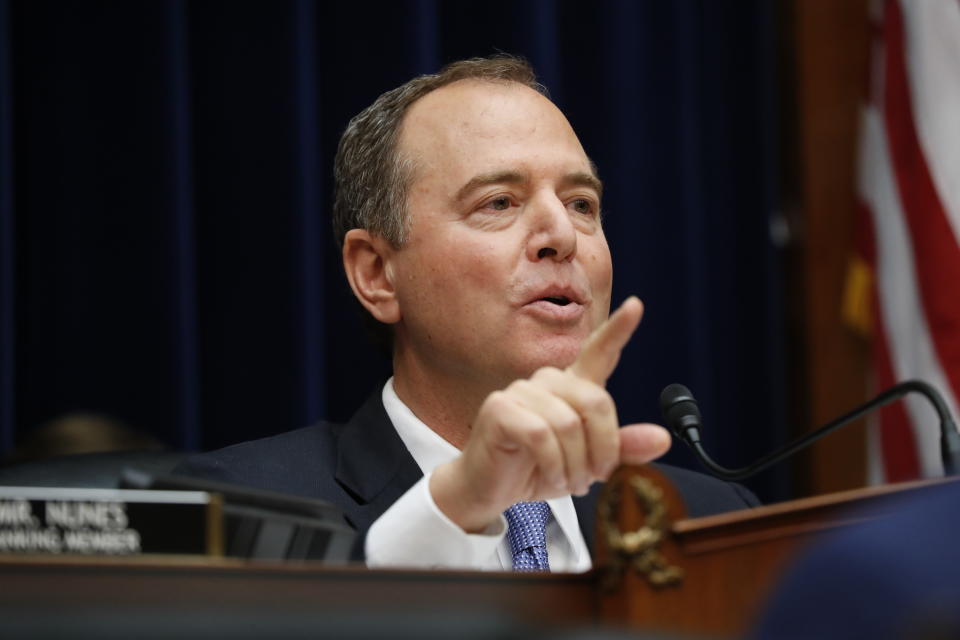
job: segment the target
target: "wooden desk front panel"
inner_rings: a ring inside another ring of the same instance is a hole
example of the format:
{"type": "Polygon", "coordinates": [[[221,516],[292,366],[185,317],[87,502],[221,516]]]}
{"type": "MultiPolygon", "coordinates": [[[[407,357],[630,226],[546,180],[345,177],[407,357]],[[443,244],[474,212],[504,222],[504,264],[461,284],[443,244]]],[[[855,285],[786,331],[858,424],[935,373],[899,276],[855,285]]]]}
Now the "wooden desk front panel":
{"type": "Polygon", "coordinates": [[[305,614],[319,621],[332,618],[365,620],[375,616],[386,622],[413,616],[421,620],[452,619],[458,616],[502,620],[504,629],[514,626],[585,628],[597,622],[597,604],[592,575],[555,575],[433,571],[372,571],[362,568],[325,568],[307,565],[269,565],[227,561],[170,560],[147,558],[138,560],[112,561],[0,557],[0,605],[5,613],[23,611],[32,616],[62,612],[146,612],[149,620],[164,612],[217,616],[250,615],[305,614]]]}

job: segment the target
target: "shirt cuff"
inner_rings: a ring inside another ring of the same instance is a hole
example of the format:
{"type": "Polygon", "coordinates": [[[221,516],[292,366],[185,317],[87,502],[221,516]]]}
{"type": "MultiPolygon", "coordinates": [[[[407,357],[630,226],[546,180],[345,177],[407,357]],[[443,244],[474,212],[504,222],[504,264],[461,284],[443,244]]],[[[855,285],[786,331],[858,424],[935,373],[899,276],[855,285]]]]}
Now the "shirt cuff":
{"type": "Polygon", "coordinates": [[[496,552],[508,528],[503,515],[480,534],[468,534],[442,513],[435,503],[429,490],[430,472],[411,488],[374,522],[367,534],[365,546],[366,563],[368,567],[447,568],[452,569],[502,569],[496,552]]]}

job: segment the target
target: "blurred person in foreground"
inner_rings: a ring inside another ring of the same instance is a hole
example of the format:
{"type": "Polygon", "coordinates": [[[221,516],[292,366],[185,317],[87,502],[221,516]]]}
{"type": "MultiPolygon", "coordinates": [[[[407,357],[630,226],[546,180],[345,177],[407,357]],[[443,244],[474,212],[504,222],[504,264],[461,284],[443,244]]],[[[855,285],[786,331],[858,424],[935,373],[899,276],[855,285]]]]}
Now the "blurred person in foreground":
{"type": "MultiPolygon", "coordinates": [[[[345,274],[359,303],[389,336],[394,374],[345,425],[327,423],[195,457],[182,466],[180,472],[324,499],[338,505],[361,536],[353,557],[374,566],[581,571],[589,569],[595,490],[619,464],[646,464],[669,448],[669,433],[654,424],[620,426],[614,401],[603,387],[644,312],[639,300],[631,296],[610,316],[612,261],[601,223],[602,183],[566,118],[546,96],[526,61],[507,55],[455,62],[434,75],[420,76],[383,95],[350,122],[340,142],[335,165],[334,231],[341,245],[345,274]],[[519,561],[516,548],[521,531],[539,528],[539,538],[519,561]]],[[[679,488],[693,517],[756,505],[756,499],[743,488],[688,471],[658,465],[679,488]]]]}
{"type": "Polygon", "coordinates": [[[764,639],[873,639],[877,638],[934,639],[960,637],[960,548],[955,539],[960,525],[960,483],[950,482],[903,501],[896,514],[877,519],[849,513],[852,522],[862,521],[816,544],[798,559],[774,592],[752,637],[764,639]]]}

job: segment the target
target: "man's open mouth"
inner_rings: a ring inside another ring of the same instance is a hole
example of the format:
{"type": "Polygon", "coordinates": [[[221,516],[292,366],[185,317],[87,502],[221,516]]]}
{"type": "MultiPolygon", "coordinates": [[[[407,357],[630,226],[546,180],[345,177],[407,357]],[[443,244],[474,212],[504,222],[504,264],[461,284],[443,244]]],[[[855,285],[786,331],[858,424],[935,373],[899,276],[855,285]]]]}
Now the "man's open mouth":
{"type": "Polygon", "coordinates": [[[553,323],[569,324],[578,322],[584,313],[587,304],[579,293],[570,287],[561,287],[557,286],[538,292],[525,306],[533,316],[544,322],[553,323]]]}

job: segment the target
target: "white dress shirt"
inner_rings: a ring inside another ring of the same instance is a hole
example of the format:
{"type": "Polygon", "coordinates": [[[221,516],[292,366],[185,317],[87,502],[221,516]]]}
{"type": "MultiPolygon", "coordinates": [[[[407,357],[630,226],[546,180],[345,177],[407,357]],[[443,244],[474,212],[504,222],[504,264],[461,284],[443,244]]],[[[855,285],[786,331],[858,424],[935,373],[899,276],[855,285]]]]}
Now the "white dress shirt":
{"type": "MultiPolygon", "coordinates": [[[[383,405],[398,434],[425,475],[373,523],[367,535],[365,551],[367,567],[395,567],[494,570],[512,570],[512,555],[506,538],[507,524],[503,516],[480,534],[468,534],[441,512],[429,492],[429,479],[435,468],[456,458],[461,452],[423,423],[397,396],[391,378],[385,385],[382,393],[383,405]]],[[[583,572],[592,568],[590,555],[582,535],[571,496],[547,500],[553,516],[547,525],[546,536],[550,567],[553,572],[583,572]]]]}

